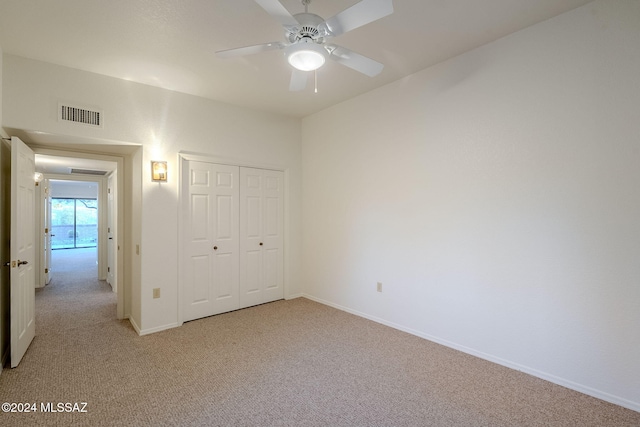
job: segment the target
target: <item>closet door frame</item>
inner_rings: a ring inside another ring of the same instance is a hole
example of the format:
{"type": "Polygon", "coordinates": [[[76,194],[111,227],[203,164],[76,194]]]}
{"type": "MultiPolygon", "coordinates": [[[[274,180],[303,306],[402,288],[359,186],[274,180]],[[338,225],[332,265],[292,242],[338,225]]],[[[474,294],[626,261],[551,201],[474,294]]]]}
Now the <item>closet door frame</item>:
{"type": "Polygon", "coordinates": [[[283,234],[284,238],[283,251],[283,280],[284,298],[287,299],[291,295],[289,278],[290,274],[289,248],[291,247],[291,238],[289,222],[290,198],[289,194],[290,182],[290,173],[289,168],[275,164],[250,162],[239,159],[233,159],[188,152],[178,152],[178,160],[180,181],[178,187],[179,210],[178,215],[178,273],[179,283],[177,303],[178,323],[180,327],[184,322],[182,285],[185,275],[185,268],[183,260],[185,253],[185,227],[188,216],[188,192],[185,192],[185,184],[182,179],[184,170],[188,167],[188,162],[194,161],[249,168],[265,169],[283,172],[284,194],[284,208],[283,215],[284,219],[283,234]]]}

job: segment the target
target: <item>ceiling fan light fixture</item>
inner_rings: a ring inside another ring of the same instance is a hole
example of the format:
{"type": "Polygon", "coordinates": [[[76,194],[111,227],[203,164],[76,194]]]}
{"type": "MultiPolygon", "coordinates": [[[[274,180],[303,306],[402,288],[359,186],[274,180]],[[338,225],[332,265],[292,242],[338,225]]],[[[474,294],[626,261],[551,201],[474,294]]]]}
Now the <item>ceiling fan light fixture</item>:
{"type": "Polygon", "coordinates": [[[290,65],[299,70],[304,71],[313,71],[318,69],[324,65],[326,59],[325,56],[325,51],[323,47],[313,42],[300,42],[287,47],[285,53],[290,65]]]}

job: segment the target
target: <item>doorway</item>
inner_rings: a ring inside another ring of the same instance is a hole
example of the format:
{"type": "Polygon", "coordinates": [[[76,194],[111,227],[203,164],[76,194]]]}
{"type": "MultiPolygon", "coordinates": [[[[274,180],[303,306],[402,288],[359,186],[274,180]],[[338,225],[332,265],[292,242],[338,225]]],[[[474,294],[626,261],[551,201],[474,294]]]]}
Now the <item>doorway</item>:
{"type": "MultiPolygon", "coordinates": [[[[59,274],[72,273],[74,268],[86,275],[91,272],[85,280],[101,279],[98,266],[98,243],[100,238],[99,227],[100,221],[105,214],[104,203],[99,203],[100,187],[100,181],[86,180],[77,181],[69,179],[45,179],[48,191],[42,202],[48,206],[43,210],[44,224],[40,227],[48,230],[49,238],[47,244],[43,246],[44,251],[45,267],[48,271],[47,278],[42,285],[49,284],[52,278],[59,274]]],[[[60,280],[54,280],[57,284],[60,280]]]]}
{"type": "Polygon", "coordinates": [[[68,275],[68,268],[77,268],[86,275],[92,269],[93,274],[86,281],[102,281],[114,295],[117,304],[111,318],[124,319],[124,292],[118,288],[118,283],[122,284],[122,275],[117,267],[123,260],[120,244],[123,215],[118,202],[123,192],[121,184],[117,178],[118,172],[123,166],[124,158],[114,156],[35,148],[36,170],[42,173],[44,178],[40,185],[40,219],[36,230],[42,237],[40,247],[43,278],[37,285],[42,289],[48,283],[60,283],[55,279],[58,273],[75,278],[74,274],[68,275]],[[81,266],[91,257],[91,269],[81,266]]]}
{"type": "MultiPolygon", "coordinates": [[[[80,148],[86,149],[77,145],[70,148],[56,147],[52,145],[47,148],[31,144],[31,161],[33,165],[35,156],[40,154],[56,158],[68,157],[77,160],[82,160],[90,162],[97,160],[103,160],[112,162],[117,165],[114,175],[120,170],[121,176],[127,172],[127,193],[134,184],[131,177],[138,177],[142,169],[137,167],[135,162],[141,158],[141,147],[128,147],[122,150],[118,147],[111,149],[111,146],[101,146],[102,154],[97,153],[97,146],[87,144],[87,151],[79,151],[80,148]]],[[[116,227],[113,236],[116,249],[116,261],[121,267],[115,276],[121,284],[122,292],[114,293],[108,288],[108,295],[113,298],[117,298],[117,303],[108,309],[110,319],[115,320],[114,316],[120,319],[128,318],[131,309],[125,308],[125,302],[130,301],[131,295],[126,282],[123,281],[124,271],[129,264],[129,257],[125,266],[125,255],[129,256],[127,249],[128,238],[124,239],[125,211],[129,220],[137,217],[132,214],[131,210],[125,207],[124,199],[125,195],[125,180],[115,178],[111,181],[113,185],[112,197],[117,203],[117,208],[114,212],[113,216],[116,227]],[[129,295],[124,296],[127,291],[129,295]]],[[[21,234],[31,236],[36,240],[30,245],[35,251],[35,255],[31,255],[27,264],[34,269],[34,276],[39,276],[40,268],[38,253],[42,253],[44,246],[39,238],[43,232],[41,219],[43,203],[47,195],[44,190],[46,179],[55,178],[54,174],[50,175],[43,181],[44,173],[35,173],[33,166],[29,175],[31,189],[35,181],[35,198],[36,204],[21,210],[20,218],[29,217],[28,223],[32,224],[21,234]]],[[[10,174],[14,170],[19,170],[19,168],[11,168],[13,152],[18,150],[11,150],[13,144],[3,143],[0,157],[3,167],[1,192],[3,196],[0,204],[4,205],[3,218],[9,218],[9,206],[23,206],[19,203],[10,203],[8,195],[19,193],[15,191],[9,191],[8,184],[19,180],[6,178],[6,174],[10,174]]],[[[1,279],[3,287],[3,294],[0,298],[3,303],[1,309],[3,316],[0,320],[2,344],[2,355],[8,359],[10,346],[9,339],[15,335],[9,329],[10,323],[4,321],[8,318],[10,297],[4,290],[8,290],[9,281],[6,273],[8,269],[4,269],[1,279]]],[[[9,255],[9,240],[16,243],[20,239],[9,239],[8,230],[10,223],[19,223],[15,221],[3,221],[3,227],[0,233],[7,244],[3,246],[7,252],[3,259],[17,258],[9,255]]],[[[55,309],[58,313],[63,314],[66,309],[65,302],[55,297],[49,306],[55,309]]],[[[106,245],[107,237],[98,237],[98,249],[102,241],[106,245]]],[[[60,171],[59,174],[68,177],[71,172],[68,166],[66,173],[60,171]]],[[[54,316],[50,324],[55,325],[58,317],[54,316]]],[[[45,325],[41,322],[39,326],[39,335],[45,325]]],[[[32,314],[37,314],[32,305],[29,309],[32,314]]],[[[31,282],[32,290],[35,277],[32,277],[31,282]]],[[[12,314],[21,312],[13,309],[12,314]]],[[[103,200],[108,199],[103,195],[103,200]]],[[[15,139],[20,142],[17,136],[15,139]]],[[[15,291],[12,295],[18,294],[15,291]]]]}
{"type": "Polygon", "coordinates": [[[41,184],[40,197],[41,202],[39,227],[42,243],[41,269],[47,276],[38,283],[38,287],[44,286],[55,276],[57,268],[53,254],[61,250],[67,250],[73,253],[75,249],[94,248],[92,252],[96,254],[94,261],[98,266],[96,277],[102,280],[106,280],[106,272],[109,267],[105,265],[105,243],[106,237],[104,232],[107,213],[107,202],[102,194],[106,179],[89,177],[64,177],[45,174],[45,178],[41,184]]]}

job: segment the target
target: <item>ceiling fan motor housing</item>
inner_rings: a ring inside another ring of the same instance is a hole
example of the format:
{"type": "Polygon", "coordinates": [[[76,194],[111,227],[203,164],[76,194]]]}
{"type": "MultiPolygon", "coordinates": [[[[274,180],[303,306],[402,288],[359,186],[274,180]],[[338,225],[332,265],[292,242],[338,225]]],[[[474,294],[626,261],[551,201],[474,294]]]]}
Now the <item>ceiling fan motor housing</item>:
{"type": "Polygon", "coordinates": [[[317,15],[309,13],[301,13],[294,15],[294,17],[300,25],[291,27],[285,27],[285,37],[290,43],[309,42],[313,41],[315,43],[320,44],[324,43],[324,36],[318,29],[319,25],[323,23],[324,19],[317,15]]]}

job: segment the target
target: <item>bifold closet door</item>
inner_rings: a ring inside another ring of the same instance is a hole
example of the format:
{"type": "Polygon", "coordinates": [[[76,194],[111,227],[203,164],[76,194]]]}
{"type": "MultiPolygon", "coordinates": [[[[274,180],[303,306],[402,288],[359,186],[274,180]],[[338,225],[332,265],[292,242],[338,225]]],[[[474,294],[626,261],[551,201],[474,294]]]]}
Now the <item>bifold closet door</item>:
{"type": "Polygon", "coordinates": [[[183,193],[189,199],[184,201],[184,245],[185,255],[183,259],[184,270],[183,299],[183,321],[191,320],[238,309],[239,303],[239,167],[192,161],[188,161],[182,175],[183,193]]]}
{"type": "Polygon", "coordinates": [[[284,199],[283,195],[284,175],[281,171],[247,168],[241,167],[240,172],[240,307],[243,308],[284,298],[284,288],[283,225],[284,199]]]}

